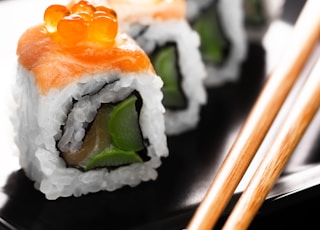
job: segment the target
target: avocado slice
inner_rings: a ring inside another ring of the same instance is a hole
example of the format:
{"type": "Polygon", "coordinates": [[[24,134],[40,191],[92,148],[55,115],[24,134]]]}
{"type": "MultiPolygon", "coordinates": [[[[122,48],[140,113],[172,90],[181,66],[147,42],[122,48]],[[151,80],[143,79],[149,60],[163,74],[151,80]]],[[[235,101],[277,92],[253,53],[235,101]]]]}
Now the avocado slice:
{"type": "Polygon", "coordinates": [[[260,27],[265,25],[267,20],[266,21],[266,16],[264,10],[264,5],[263,1],[259,0],[247,0],[243,2],[245,3],[244,4],[245,22],[246,26],[253,27],[260,27]]]}
{"type": "Polygon", "coordinates": [[[228,43],[226,39],[220,26],[219,21],[218,15],[214,3],[210,10],[203,12],[199,18],[195,22],[193,26],[194,28],[199,34],[201,40],[201,44],[200,49],[204,60],[213,63],[217,65],[222,64],[224,59],[225,59],[226,53],[228,47],[228,43]]]}
{"type": "Polygon", "coordinates": [[[116,166],[134,163],[138,163],[143,162],[143,161],[139,155],[133,151],[127,151],[114,147],[103,151],[94,157],[88,162],[86,166],[86,170],[89,170],[93,168],[107,166],[116,166]]]}
{"type": "Polygon", "coordinates": [[[162,102],[166,108],[184,108],[186,105],[186,100],[179,86],[179,73],[177,68],[176,59],[175,46],[164,46],[155,52],[151,58],[155,69],[157,73],[162,79],[164,83],[162,90],[164,98],[162,102]]]}
{"type": "Polygon", "coordinates": [[[128,151],[141,151],[144,147],[143,140],[139,126],[138,115],[136,108],[136,104],[137,98],[135,95],[131,95],[130,97],[116,105],[110,115],[109,119],[107,123],[109,133],[112,139],[112,142],[117,148],[128,151]]]}

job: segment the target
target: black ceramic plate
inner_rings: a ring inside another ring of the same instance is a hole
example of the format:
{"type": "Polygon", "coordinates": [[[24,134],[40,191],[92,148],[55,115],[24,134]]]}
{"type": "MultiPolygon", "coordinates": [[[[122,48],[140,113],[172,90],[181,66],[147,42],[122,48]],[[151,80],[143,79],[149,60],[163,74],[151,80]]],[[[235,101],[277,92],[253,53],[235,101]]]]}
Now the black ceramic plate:
{"type": "MultiPolygon", "coordinates": [[[[27,179],[22,169],[5,170],[6,174],[1,176],[4,185],[1,191],[0,202],[0,229],[52,230],[87,229],[114,229],[119,230],[170,229],[175,230],[185,228],[204,195],[210,183],[255,100],[265,80],[266,60],[266,51],[260,42],[250,42],[247,59],[243,64],[240,78],[238,82],[225,84],[224,86],[208,89],[208,104],[201,110],[201,121],[196,129],[174,137],[169,137],[168,141],[170,156],[164,160],[159,170],[159,178],[155,181],[143,183],[134,188],[125,187],[114,192],[100,192],[79,197],[61,198],[54,201],[47,201],[43,194],[33,188],[33,182],[27,179]]],[[[320,166],[319,162],[320,138],[320,117],[318,113],[295,152],[287,167],[266,200],[250,227],[252,229],[261,229],[267,227],[271,229],[287,229],[302,223],[317,223],[316,213],[307,211],[320,205],[320,166]]],[[[304,2],[296,0],[285,4],[282,19],[286,22],[293,24],[304,2]]],[[[241,193],[241,187],[234,195],[216,227],[218,230],[241,193]]],[[[4,159],[0,165],[7,164],[4,159]]],[[[2,154],[6,154],[5,148],[2,154]]]]}

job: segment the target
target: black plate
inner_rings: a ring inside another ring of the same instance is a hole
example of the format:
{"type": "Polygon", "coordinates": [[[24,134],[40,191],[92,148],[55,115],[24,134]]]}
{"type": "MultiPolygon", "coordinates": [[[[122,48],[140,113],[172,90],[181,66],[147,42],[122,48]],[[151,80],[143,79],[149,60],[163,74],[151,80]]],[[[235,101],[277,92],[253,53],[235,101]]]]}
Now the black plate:
{"type": "MultiPolygon", "coordinates": [[[[155,181],[143,183],[134,188],[125,187],[114,192],[101,192],[90,194],[77,198],[60,198],[54,201],[46,200],[43,194],[33,188],[33,183],[27,178],[22,170],[14,171],[9,175],[1,193],[6,198],[0,207],[0,229],[52,230],[57,229],[61,230],[78,229],[126,229],[130,230],[157,229],[181,229],[185,228],[206,191],[211,181],[256,98],[265,80],[265,73],[266,51],[260,43],[250,42],[248,59],[243,63],[241,76],[238,82],[225,84],[224,86],[208,89],[208,104],[201,110],[201,120],[197,129],[169,138],[168,143],[170,151],[170,156],[164,160],[159,170],[159,178],[155,181]]],[[[266,226],[270,229],[279,229],[295,227],[297,223],[316,223],[317,219],[315,214],[307,211],[320,205],[320,166],[319,162],[320,138],[320,117],[318,113],[294,154],[295,158],[302,158],[298,164],[290,164],[285,170],[251,225],[250,229],[261,229],[266,226]]],[[[296,0],[285,4],[282,19],[293,24],[304,2],[296,0]]],[[[241,193],[235,192],[229,205],[216,226],[218,230],[241,193]]]]}

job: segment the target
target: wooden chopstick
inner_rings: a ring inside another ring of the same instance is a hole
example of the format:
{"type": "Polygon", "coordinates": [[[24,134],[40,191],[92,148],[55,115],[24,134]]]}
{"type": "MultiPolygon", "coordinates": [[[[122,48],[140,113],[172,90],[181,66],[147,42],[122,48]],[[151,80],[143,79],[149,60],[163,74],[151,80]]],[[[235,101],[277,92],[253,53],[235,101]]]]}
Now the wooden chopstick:
{"type": "Polygon", "coordinates": [[[320,33],[320,8],[317,0],[307,0],[302,10],[292,32],[292,38],[281,61],[269,77],[262,90],[255,104],[249,114],[237,137],[225,159],[212,182],[204,198],[200,204],[187,227],[188,230],[203,230],[212,229],[229,201],[263,140],[267,132],[280,109],[310,54],[318,40],[320,33]]]}
{"type": "Polygon", "coordinates": [[[247,229],[258,210],[283,170],[292,153],[320,106],[320,58],[319,58],[311,74],[308,78],[297,98],[281,128],[259,166],[250,181],[247,187],[240,197],[236,205],[232,211],[223,228],[225,230],[247,229]]]}

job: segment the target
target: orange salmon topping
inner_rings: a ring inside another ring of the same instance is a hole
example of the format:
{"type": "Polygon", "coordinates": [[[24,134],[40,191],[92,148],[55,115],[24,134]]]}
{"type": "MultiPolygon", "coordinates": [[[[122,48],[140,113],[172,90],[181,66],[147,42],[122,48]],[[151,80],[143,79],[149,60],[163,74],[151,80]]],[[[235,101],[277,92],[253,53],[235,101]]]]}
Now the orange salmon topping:
{"type": "Polygon", "coordinates": [[[84,43],[80,43],[76,46],[64,46],[59,43],[49,35],[47,30],[44,25],[39,25],[28,29],[20,38],[18,43],[17,52],[19,59],[19,63],[28,70],[34,73],[37,86],[39,90],[40,94],[44,95],[54,88],[59,89],[77,80],[87,74],[91,75],[103,72],[112,71],[132,72],[145,71],[155,72],[149,58],[134,41],[123,33],[118,33],[112,46],[106,47],[98,45],[88,42],[84,43]]]}
{"type": "Polygon", "coordinates": [[[136,22],[140,22],[142,20],[164,20],[181,19],[185,18],[186,10],[186,5],[185,0],[107,0],[108,4],[114,9],[118,12],[118,17],[120,21],[127,21],[132,23],[136,22]]]}

